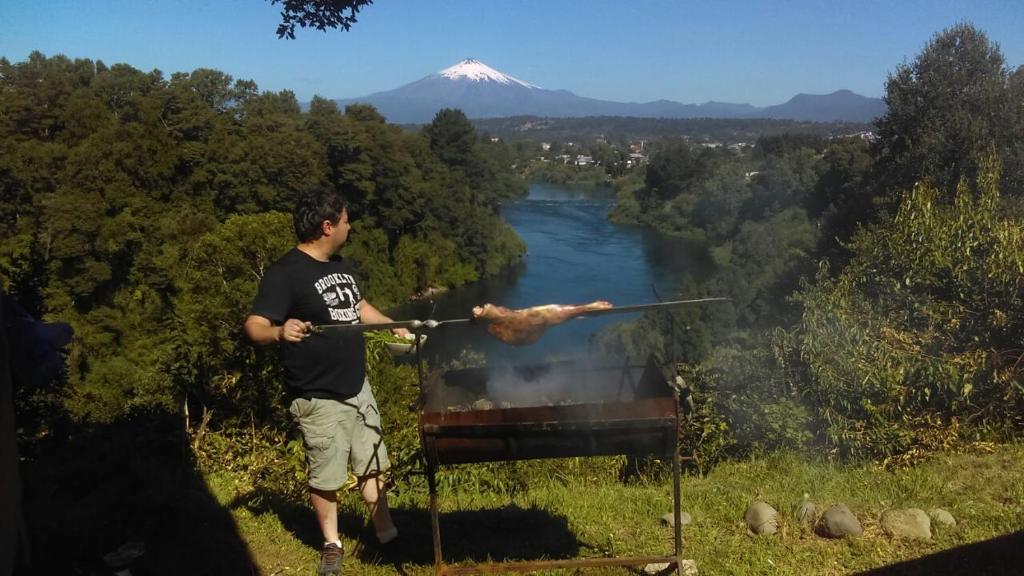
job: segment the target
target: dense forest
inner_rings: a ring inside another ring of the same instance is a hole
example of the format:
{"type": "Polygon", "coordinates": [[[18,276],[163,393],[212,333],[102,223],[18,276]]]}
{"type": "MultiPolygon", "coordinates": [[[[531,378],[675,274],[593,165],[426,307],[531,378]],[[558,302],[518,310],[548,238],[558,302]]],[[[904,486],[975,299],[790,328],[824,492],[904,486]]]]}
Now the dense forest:
{"type": "Polygon", "coordinates": [[[345,252],[363,274],[370,300],[385,308],[430,288],[457,286],[491,274],[521,255],[525,247],[497,213],[502,202],[526,190],[500,160],[502,143],[482,142],[462,112],[445,110],[417,134],[387,124],[372,108],[355,106],[341,112],[329,100],[315,99],[305,114],[291,92],[260,92],[255,84],[206,68],[165,78],[159,71],[143,72],[126,65],[32,54],[24,63],[0,62],[0,283],[34,314],[73,325],[76,337],[69,361],[69,389],[25,401],[42,415],[68,412],[78,419],[105,422],[156,407],[178,411],[186,396],[208,405],[265,390],[260,364],[241,338],[240,324],[264,267],[295,242],[289,214],[297,191],[323,183],[346,193],[355,229],[345,252]]]}
{"type": "MultiPolygon", "coordinates": [[[[686,333],[677,343],[677,355],[688,363],[691,383],[705,401],[689,430],[692,447],[708,461],[757,449],[822,447],[842,455],[897,460],[966,438],[1019,433],[1024,405],[1024,221],[1024,67],[1010,70],[995,43],[966,23],[938,33],[913,62],[899,66],[886,85],[887,112],[871,137],[824,138],[790,134],[764,136],[748,155],[696,146],[680,139],[669,141],[652,157],[643,181],[620,191],[614,219],[638,222],[690,239],[709,267],[688,280],[686,296],[728,296],[730,304],[677,313],[672,321],[686,333]]],[[[607,352],[630,353],[660,348],[669,331],[669,320],[653,317],[601,337],[607,352]]]]}

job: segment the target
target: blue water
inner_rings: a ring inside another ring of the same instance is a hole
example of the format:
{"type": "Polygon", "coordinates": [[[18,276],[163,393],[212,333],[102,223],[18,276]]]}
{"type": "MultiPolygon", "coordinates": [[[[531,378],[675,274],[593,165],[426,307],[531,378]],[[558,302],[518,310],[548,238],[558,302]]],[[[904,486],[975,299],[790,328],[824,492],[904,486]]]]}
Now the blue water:
{"type": "MultiPolygon", "coordinates": [[[[489,302],[515,309],[547,304],[576,304],[606,299],[617,306],[655,302],[655,290],[664,300],[672,299],[677,293],[683,276],[692,265],[685,246],[679,241],[638,226],[610,223],[606,216],[614,205],[614,192],[606,188],[586,188],[534,183],[527,197],[505,206],[501,213],[527,244],[528,253],[521,263],[492,278],[438,296],[432,301],[412,303],[390,312],[395,319],[427,318],[442,319],[470,317],[472,307],[489,302]]],[[[501,343],[488,334],[484,325],[461,324],[441,327],[429,332],[424,352],[433,361],[446,361],[468,347],[485,354],[489,363],[508,362],[525,363],[584,357],[589,354],[588,345],[591,335],[610,324],[636,320],[636,313],[577,319],[550,328],[540,340],[530,346],[516,347],[501,343]]]]}

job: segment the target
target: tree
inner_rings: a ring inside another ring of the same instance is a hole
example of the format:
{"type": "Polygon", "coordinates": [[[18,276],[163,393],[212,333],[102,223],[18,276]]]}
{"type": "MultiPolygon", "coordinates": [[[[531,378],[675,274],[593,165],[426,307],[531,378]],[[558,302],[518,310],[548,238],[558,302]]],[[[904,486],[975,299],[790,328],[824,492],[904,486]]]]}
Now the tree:
{"type": "Polygon", "coordinates": [[[507,153],[508,147],[500,142],[492,143],[489,138],[479,138],[473,125],[460,109],[442,109],[435,116],[432,122],[422,130],[432,152],[451,170],[465,178],[474,203],[481,203],[496,214],[502,202],[521,195],[524,189],[511,173],[511,166],[514,162],[507,153]]]}
{"type": "Polygon", "coordinates": [[[277,29],[278,38],[295,39],[295,26],[299,24],[303,28],[312,27],[324,32],[329,28],[348,31],[357,20],[356,16],[362,8],[371,4],[373,0],[270,0],[271,4],[282,4],[281,16],[282,20],[277,29]]]}
{"type": "MultiPolygon", "coordinates": [[[[911,64],[900,65],[887,81],[885,98],[889,112],[878,121],[877,164],[884,187],[891,191],[911,190],[917,181],[929,180],[941,191],[952,192],[961,178],[976,182],[981,157],[994,145],[1001,159],[1008,156],[1011,149],[1022,145],[1013,138],[1009,84],[1009,73],[999,48],[981,30],[962,22],[937,34],[911,64]]],[[[1017,193],[1021,191],[1004,189],[1004,193],[1017,193]]]]}
{"type": "Polygon", "coordinates": [[[823,241],[831,245],[835,240],[844,241],[851,237],[858,225],[866,223],[874,215],[876,207],[873,201],[875,189],[868,180],[872,162],[868,145],[860,138],[844,138],[831,143],[826,150],[823,159],[824,168],[807,203],[809,214],[821,219],[823,241]]]}
{"type": "Polygon", "coordinates": [[[638,193],[638,198],[645,209],[649,208],[656,204],[674,199],[694,184],[704,174],[704,167],[697,152],[694,152],[686,142],[680,139],[669,139],[658,153],[652,156],[645,178],[645,188],[638,193]]]}
{"type": "Polygon", "coordinates": [[[209,407],[223,408],[222,412],[241,415],[251,410],[264,415],[272,413],[280,387],[268,359],[268,351],[254,351],[245,338],[240,320],[245,317],[266,268],[294,245],[290,214],[267,212],[261,214],[232,216],[212,230],[195,238],[189,247],[183,249],[174,282],[175,292],[175,354],[164,369],[175,375],[188,395],[209,407]]]}
{"type": "Polygon", "coordinates": [[[745,208],[746,215],[752,219],[764,219],[788,207],[803,206],[818,178],[818,157],[811,148],[797,148],[783,155],[771,157],[751,180],[751,200],[745,208]]]}
{"type": "Polygon", "coordinates": [[[1019,197],[1024,189],[1024,66],[1019,66],[1009,79],[1009,97],[1013,126],[1011,136],[1012,141],[1015,145],[1004,159],[1003,186],[1010,191],[1016,191],[1019,197]]]}
{"type": "Polygon", "coordinates": [[[475,169],[476,159],[474,155],[474,148],[477,142],[477,137],[475,129],[461,110],[445,108],[439,111],[430,124],[423,128],[423,132],[429,140],[431,150],[449,167],[469,172],[475,169]]]}

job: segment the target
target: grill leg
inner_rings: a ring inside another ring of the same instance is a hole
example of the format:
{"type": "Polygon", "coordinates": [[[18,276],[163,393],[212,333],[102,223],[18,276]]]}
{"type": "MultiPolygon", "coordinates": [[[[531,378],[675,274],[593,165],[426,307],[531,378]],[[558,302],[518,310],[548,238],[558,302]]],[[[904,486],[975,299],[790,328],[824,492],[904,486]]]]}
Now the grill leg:
{"type": "Polygon", "coordinates": [[[435,573],[439,574],[443,573],[443,562],[440,535],[438,499],[436,475],[437,469],[437,457],[435,444],[433,438],[427,437],[425,443],[428,451],[426,468],[430,499],[430,507],[435,566],[435,573]]]}
{"type": "Polygon", "coordinates": [[[673,477],[674,507],[673,511],[674,517],[674,541],[676,561],[676,572],[681,574],[682,549],[681,528],[681,505],[680,501],[681,497],[680,476],[680,457],[677,449],[673,464],[673,477]]]}
{"type": "Polygon", "coordinates": [[[674,393],[677,400],[675,416],[676,425],[674,433],[675,441],[675,445],[673,461],[673,504],[674,526],[674,541],[676,561],[676,573],[681,574],[682,559],[681,516],[681,456],[679,442],[680,418],[678,402],[679,394],[678,389],[674,393]]]}

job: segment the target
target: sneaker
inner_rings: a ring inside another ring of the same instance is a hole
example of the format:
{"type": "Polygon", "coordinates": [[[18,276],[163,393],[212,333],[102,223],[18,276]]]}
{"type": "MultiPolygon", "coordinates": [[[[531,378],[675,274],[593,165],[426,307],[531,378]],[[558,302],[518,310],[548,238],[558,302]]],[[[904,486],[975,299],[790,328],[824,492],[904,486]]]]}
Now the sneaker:
{"type": "Polygon", "coordinates": [[[341,566],[344,555],[343,548],[333,543],[326,543],[323,548],[318,569],[318,576],[341,576],[341,566]]]}

